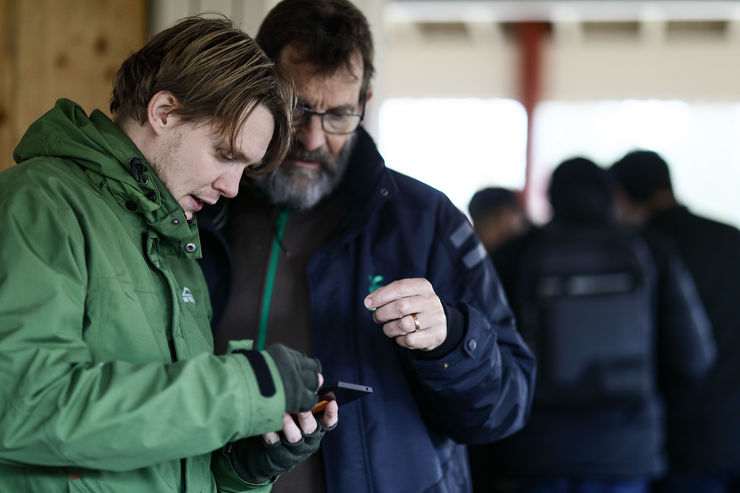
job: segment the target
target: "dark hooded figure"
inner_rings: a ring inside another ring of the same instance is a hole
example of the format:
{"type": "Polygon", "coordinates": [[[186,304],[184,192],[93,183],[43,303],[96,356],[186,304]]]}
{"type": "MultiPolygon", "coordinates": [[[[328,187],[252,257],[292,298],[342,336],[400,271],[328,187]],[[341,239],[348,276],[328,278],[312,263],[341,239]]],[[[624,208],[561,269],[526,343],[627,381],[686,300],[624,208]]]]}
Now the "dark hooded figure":
{"type": "Polygon", "coordinates": [[[556,168],[552,174],[548,191],[554,219],[556,221],[574,224],[594,224],[611,222],[613,216],[613,199],[612,188],[608,174],[601,168],[586,158],[576,157],[563,162],[556,168]]]}
{"type": "Polygon", "coordinates": [[[737,356],[740,349],[740,312],[737,308],[740,303],[740,230],[730,225],[697,215],[681,204],[674,194],[668,163],[658,154],[647,149],[629,152],[609,169],[618,185],[618,202],[623,219],[664,235],[672,240],[695,281],[698,291],[711,322],[718,349],[716,364],[701,382],[693,386],[679,385],[669,393],[666,400],[668,424],[667,447],[670,473],[658,485],[658,491],[669,493],[710,492],[722,493],[740,490],[740,442],[736,439],[740,431],[740,360],[737,356]]]}

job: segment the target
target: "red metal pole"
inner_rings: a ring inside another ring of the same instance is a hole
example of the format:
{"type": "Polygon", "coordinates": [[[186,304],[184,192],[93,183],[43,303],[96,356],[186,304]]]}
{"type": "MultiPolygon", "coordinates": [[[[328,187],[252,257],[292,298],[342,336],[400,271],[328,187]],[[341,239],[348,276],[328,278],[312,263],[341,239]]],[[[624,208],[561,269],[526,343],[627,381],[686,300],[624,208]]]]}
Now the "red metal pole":
{"type": "Polygon", "coordinates": [[[520,49],[520,73],[521,101],[527,113],[527,146],[526,153],[525,186],[520,198],[526,210],[531,181],[533,147],[534,111],[541,97],[542,67],[542,53],[543,41],[547,33],[548,24],[541,22],[525,22],[517,25],[517,32],[520,49]]]}

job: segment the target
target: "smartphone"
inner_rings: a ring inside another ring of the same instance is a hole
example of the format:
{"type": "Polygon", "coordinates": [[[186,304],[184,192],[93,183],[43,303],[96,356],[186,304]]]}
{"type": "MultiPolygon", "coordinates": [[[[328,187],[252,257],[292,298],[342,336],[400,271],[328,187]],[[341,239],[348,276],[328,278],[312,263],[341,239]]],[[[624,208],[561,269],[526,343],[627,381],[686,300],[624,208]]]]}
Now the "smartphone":
{"type": "Polygon", "coordinates": [[[313,413],[322,412],[330,400],[336,400],[339,405],[343,405],[356,399],[372,393],[372,387],[340,381],[337,381],[330,384],[322,386],[318,391],[319,401],[312,410],[313,413]]]}

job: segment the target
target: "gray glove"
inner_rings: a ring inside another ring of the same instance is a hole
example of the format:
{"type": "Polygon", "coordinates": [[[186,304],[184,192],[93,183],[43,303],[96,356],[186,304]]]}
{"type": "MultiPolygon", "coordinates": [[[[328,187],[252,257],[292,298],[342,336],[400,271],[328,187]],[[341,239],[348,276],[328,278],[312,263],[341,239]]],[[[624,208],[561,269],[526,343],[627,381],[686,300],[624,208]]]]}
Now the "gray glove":
{"type": "Polygon", "coordinates": [[[328,428],[324,427],[319,420],[316,432],[307,435],[302,433],[302,437],[297,443],[288,443],[280,432],[281,440],[274,444],[267,444],[261,436],[246,438],[234,443],[231,449],[230,458],[236,472],[243,480],[255,483],[262,483],[291,469],[317,451],[325,433],[335,428],[336,424],[328,428]]]}
{"type": "Polygon", "coordinates": [[[318,359],[308,357],[299,352],[280,344],[273,344],[265,350],[272,358],[278,368],[285,390],[286,412],[292,413],[311,410],[318,401],[316,391],[319,386],[318,375],[321,371],[321,365],[318,359]]]}

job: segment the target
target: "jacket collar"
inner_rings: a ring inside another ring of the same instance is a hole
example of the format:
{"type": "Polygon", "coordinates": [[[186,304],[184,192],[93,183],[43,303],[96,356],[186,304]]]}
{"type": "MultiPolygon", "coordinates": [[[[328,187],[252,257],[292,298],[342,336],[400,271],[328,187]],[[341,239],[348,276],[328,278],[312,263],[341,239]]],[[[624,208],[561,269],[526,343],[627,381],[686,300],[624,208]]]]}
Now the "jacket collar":
{"type": "Polygon", "coordinates": [[[350,201],[348,212],[340,222],[332,237],[332,241],[346,241],[361,231],[376,211],[389,199],[398,193],[398,186],[394,178],[388,169],[373,140],[364,128],[360,127],[344,178],[341,182],[340,186],[350,201]]]}
{"type": "Polygon", "coordinates": [[[136,146],[119,127],[100,111],[96,110],[90,115],[90,119],[99,131],[118,164],[117,166],[101,166],[99,170],[87,171],[88,180],[101,189],[107,189],[122,208],[140,215],[149,227],[160,237],[165,240],[165,248],[173,250],[176,255],[189,255],[200,259],[200,243],[196,220],[188,221],[182,208],[157,175],[136,146]]]}
{"type": "Polygon", "coordinates": [[[82,108],[72,101],[62,98],[57,101],[54,107],[31,124],[14,151],[14,159],[19,163],[36,158],[59,158],[76,164],[83,172],[94,189],[114,200],[122,210],[121,214],[138,214],[163,241],[158,241],[179,252],[199,252],[196,222],[188,223],[179,204],[153,171],[137,147],[119,126],[97,109],[89,117],[82,108]]]}

